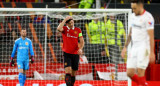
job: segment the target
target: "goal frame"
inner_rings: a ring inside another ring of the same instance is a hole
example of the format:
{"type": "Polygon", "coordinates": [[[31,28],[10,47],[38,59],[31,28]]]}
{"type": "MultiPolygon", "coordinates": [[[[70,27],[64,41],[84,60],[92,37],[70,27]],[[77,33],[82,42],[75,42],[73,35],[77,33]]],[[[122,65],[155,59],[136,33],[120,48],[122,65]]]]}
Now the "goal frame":
{"type": "MultiPolygon", "coordinates": [[[[46,16],[46,20],[44,21],[47,22],[48,11],[49,12],[97,12],[101,13],[105,12],[110,13],[115,12],[113,13],[119,12],[128,13],[128,21],[130,21],[130,18],[129,18],[132,12],[132,10],[130,9],[75,9],[71,8],[73,9],[59,8],[0,8],[0,12],[44,12],[46,16]]],[[[46,23],[45,28],[45,47],[44,51],[45,49],[45,53],[44,56],[45,54],[44,59],[45,57],[44,61],[45,61],[44,63],[46,63],[46,46],[47,42],[46,37],[47,39],[47,23],[46,23]]],[[[131,86],[131,81],[128,77],[128,86],[131,86]]],[[[128,33],[130,29],[129,27],[128,27],[126,25],[126,28],[128,28],[128,33]]],[[[46,65],[44,65],[44,68],[46,68],[46,65]]],[[[44,69],[44,72],[46,72],[45,70],[47,69],[44,69]]],[[[127,22],[128,24],[129,26],[129,22],[127,22]]],[[[0,16],[4,16],[2,15],[0,15],[0,16]]]]}

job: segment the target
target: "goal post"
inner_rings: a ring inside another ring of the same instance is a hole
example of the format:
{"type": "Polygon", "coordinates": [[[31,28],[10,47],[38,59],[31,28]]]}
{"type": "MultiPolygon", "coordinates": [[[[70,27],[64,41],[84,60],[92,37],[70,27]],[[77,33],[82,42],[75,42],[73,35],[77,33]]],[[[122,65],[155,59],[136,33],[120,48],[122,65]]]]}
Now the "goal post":
{"type": "MultiPolygon", "coordinates": [[[[22,28],[27,28],[27,37],[30,38],[33,44],[33,48],[35,55],[35,64],[30,64],[30,68],[27,73],[27,80],[24,86],[30,86],[28,85],[37,86],[65,86],[64,77],[65,71],[64,73],[63,60],[63,53],[62,49],[63,45],[62,34],[57,31],[56,29],[61,21],[67,16],[72,16],[74,20],[75,27],[79,27],[81,29],[85,43],[83,50],[84,54],[80,56],[79,69],[77,73],[75,86],[130,86],[132,82],[128,80],[126,72],[126,60],[122,59],[120,55],[121,50],[124,45],[129,29],[128,27],[129,23],[129,17],[131,14],[131,9],[65,9],[57,8],[53,9],[49,8],[0,8],[0,50],[0,86],[5,86],[9,84],[10,86],[14,86],[18,85],[18,75],[17,64],[14,68],[9,66],[9,62],[14,43],[15,40],[20,37],[20,32],[22,28]],[[72,15],[69,14],[72,12],[72,15]]],[[[15,58],[16,61],[16,55],[15,58]]]]}

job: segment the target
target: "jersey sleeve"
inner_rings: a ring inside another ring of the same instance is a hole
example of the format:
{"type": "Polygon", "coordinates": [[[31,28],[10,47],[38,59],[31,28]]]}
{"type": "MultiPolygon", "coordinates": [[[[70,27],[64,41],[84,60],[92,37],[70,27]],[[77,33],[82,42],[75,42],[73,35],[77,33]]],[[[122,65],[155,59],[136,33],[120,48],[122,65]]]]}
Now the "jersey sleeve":
{"type": "Polygon", "coordinates": [[[129,20],[128,27],[131,28],[132,28],[133,23],[132,25],[132,23],[134,14],[132,14],[129,16],[129,20]]]}
{"type": "Polygon", "coordinates": [[[31,56],[34,56],[33,45],[32,47],[32,42],[30,40],[29,47],[31,56]]]}
{"type": "Polygon", "coordinates": [[[66,26],[63,26],[63,30],[62,32],[64,35],[67,29],[66,26]]]}
{"type": "Polygon", "coordinates": [[[147,30],[152,29],[154,29],[154,19],[152,15],[151,15],[147,18],[146,22],[146,26],[147,30]]]}
{"type": "Polygon", "coordinates": [[[79,29],[79,33],[78,37],[81,38],[79,37],[83,37],[81,29],[79,29]]]}
{"type": "Polygon", "coordinates": [[[13,58],[14,58],[16,51],[18,47],[18,43],[17,42],[19,41],[15,41],[13,49],[11,56],[13,58]]]}

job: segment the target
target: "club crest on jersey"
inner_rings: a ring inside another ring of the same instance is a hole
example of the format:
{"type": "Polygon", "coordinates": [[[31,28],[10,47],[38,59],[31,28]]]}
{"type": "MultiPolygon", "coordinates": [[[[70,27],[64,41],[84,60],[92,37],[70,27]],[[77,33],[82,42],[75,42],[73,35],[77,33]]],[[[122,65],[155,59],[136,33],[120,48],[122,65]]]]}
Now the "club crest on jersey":
{"type": "Polygon", "coordinates": [[[65,64],[66,65],[67,65],[66,61],[65,64]]]}
{"type": "Polygon", "coordinates": [[[76,34],[79,32],[75,31],[73,32],[76,34]]]}
{"type": "Polygon", "coordinates": [[[25,42],[25,45],[28,45],[28,42],[25,42]]]}

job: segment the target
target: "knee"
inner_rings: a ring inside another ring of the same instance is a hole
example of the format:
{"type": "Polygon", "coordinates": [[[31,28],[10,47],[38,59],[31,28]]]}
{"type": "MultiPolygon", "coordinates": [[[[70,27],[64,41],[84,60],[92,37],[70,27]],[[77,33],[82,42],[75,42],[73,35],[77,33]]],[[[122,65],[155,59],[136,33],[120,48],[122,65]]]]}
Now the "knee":
{"type": "Polygon", "coordinates": [[[145,75],[145,69],[140,69],[139,67],[138,72],[138,76],[141,77],[145,75]]]}
{"type": "Polygon", "coordinates": [[[76,74],[74,73],[70,74],[73,76],[76,76],[76,74]]]}
{"type": "Polygon", "coordinates": [[[134,76],[134,73],[132,72],[127,72],[127,76],[131,78],[132,77],[134,76]]]}
{"type": "Polygon", "coordinates": [[[71,73],[72,76],[76,76],[76,71],[72,71],[72,75],[71,73]]]}
{"type": "Polygon", "coordinates": [[[23,74],[26,74],[26,71],[23,71],[23,74]]]}
{"type": "Polygon", "coordinates": [[[23,69],[18,69],[19,73],[23,73],[23,69]]]}
{"type": "Polygon", "coordinates": [[[72,71],[71,67],[66,67],[65,69],[65,73],[70,73],[71,75],[72,71]]]}

